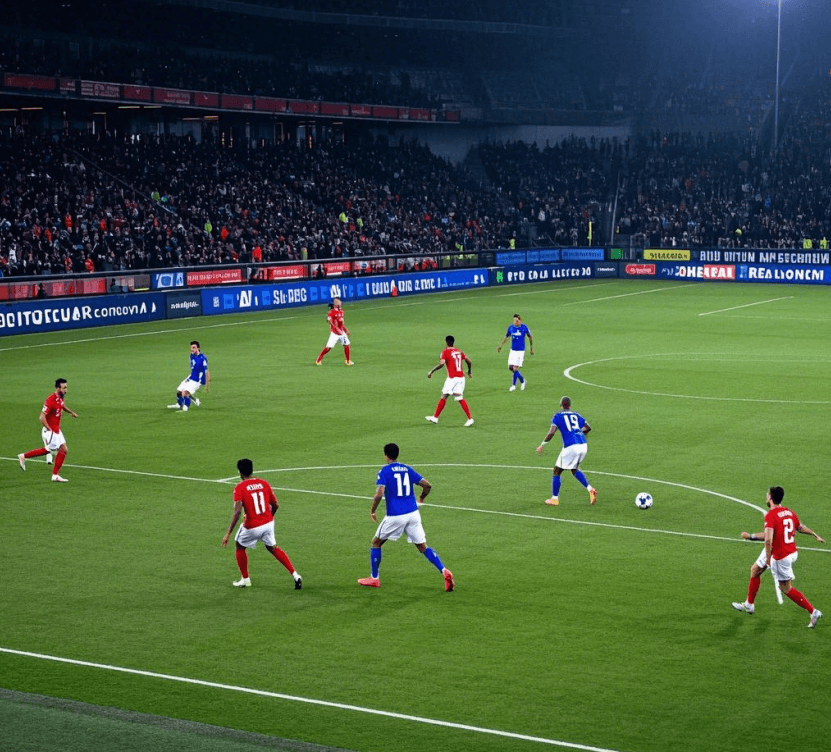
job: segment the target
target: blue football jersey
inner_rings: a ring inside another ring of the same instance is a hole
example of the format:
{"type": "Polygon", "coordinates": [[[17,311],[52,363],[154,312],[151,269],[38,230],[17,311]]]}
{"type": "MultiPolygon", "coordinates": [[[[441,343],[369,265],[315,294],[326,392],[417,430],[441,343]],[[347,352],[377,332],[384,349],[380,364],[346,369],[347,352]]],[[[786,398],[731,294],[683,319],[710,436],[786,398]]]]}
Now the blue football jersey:
{"type": "Polygon", "coordinates": [[[384,491],[387,515],[392,516],[405,514],[415,511],[418,507],[415,494],[415,486],[422,480],[422,476],[412,468],[402,463],[394,462],[386,465],[379,470],[376,481],[376,486],[384,486],[384,491]]]}
{"type": "Polygon", "coordinates": [[[206,385],[206,374],[208,370],[208,361],[206,356],[201,352],[195,355],[191,353],[190,360],[190,365],[191,369],[190,376],[190,380],[197,382],[203,385],[206,385]]]}
{"type": "Polygon", "coordinates": [[[552,419],[552,425],[556,426],[560,433],[563,441],[563,446],[566,447],[576,444],[586,444],[587,441],[582,429],[586,422],[581,414],[568,410],[570,411],[561,411],[555,414],[552,419]]]}
{"type": "Polygon", "coordinates": [[[519,326],[513,324],[509,325],[506,333],[506,337],[510,337],[511,341],[511,349],[515,351],[525,351],[525,339],[526,335],[531,336],[530,330],[528,328],[524,323],[519,326]]]}

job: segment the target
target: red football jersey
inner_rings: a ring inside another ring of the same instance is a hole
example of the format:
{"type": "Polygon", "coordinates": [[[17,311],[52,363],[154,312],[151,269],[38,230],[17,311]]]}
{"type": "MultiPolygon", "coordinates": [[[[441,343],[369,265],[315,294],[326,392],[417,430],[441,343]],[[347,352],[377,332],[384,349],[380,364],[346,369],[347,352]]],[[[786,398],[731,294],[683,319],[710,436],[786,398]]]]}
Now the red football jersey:
{"type": "Polygon", "coordinates": [[[798,517],[793,511],[784,507],[770,509],[766,514],[764,520],[764,527],[773,529],[772,554],[773,559],[779,560],[798,550],[795,541],[796,532],[800,524],[798,517]]]}
{"type": "Polygon", "coordinates": [[[60,424],[62,413],[65,409],[64,399],[56,393],[52,393],[45,401],[42,411],[46,417],[46,421],[50,429],[55,432],[60,432],[60,424]]]}
{"type": "Polygon", "coordinates": [[[277,503],[276,497],[269,483],[259,478],[252,478],[238,483],[234,491],[234,502],[242,502],[245,516],[243,526],[250,529],[258,527],[275,519],[271,510],[271,502],[277,503]]]}
{"type": "Polygon", "coordinates": [[[445,364],[448,377],[464,377],[463,367],[463,363],[466,357],[462,351],[454,347],[447,347],[441,353],[440,358],[445,364]]]}
{"type": "Polygon", "coordinates": [[[343,323],[344,313],[342,308],[332,308],[327,314],[330,325],[331,332],[339,335],[344,333],[343,323]]]}

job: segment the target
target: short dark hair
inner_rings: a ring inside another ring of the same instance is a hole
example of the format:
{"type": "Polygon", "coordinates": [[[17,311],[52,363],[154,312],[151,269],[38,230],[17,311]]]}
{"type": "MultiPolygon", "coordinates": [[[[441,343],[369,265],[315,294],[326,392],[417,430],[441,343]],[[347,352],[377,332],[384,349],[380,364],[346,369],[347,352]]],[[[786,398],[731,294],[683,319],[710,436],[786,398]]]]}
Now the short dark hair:
{"type": "Polygon", "coordinates": [[[769,488],[769,492],[771,499],[775,504],[780,505],[784,498],[784,489],[780,486],[773,486],[769,488]]]}
{"type": "Polygon", "coordinates": [[[392,460],[396,460],[399,456],[400,450],[397,444],[393,443],[389,443],[384,446],[384,455],[392,460]]]}
{"type": "Polygon", "coordinates": [[[567,396],[563,396],[560,401],[560,405],[565,409],[569,409],[571,405],[571,401],[569,397],[567,396]]]}
{"type": "Polygon", "coordinates": [[[201,349],[200,343],[197,341],[195,340],[190,342],[190,345],[196,345],[198,349],[201,349]]]}
{"type": "Polygon", "coordinates": [[[514,315],[513,313],[513,317],[517,318],[521,320],[521,317],[519,313],[515,313],[514,315]]]}
{"type": "Polygon", "coordinates": [[[55,388],[58,388],[63,384],[67,383],[67,380],[64,378],[57,378],[55,382],[55,388]]]}
{"type": "Polygon", "coordinates": [[[253,463],[251,459],[244,458],[237,461],[237,468],[241,476],[249,476],[253,475],[253,463]]]}
{"type": "Polygon", "coordinates": [[[449,346],[453,346],[455,342],[455,337],[449,335],[445,337],[446,344],[449,346]]]}

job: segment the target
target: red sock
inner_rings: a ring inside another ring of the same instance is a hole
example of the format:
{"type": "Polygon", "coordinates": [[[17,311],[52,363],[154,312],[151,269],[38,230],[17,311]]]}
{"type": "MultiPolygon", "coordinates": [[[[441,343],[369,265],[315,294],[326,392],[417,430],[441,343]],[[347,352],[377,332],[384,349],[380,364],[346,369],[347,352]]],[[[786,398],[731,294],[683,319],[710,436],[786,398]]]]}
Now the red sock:
{"type": "Polygon", "coordinates": [[[747,602],[752,605],[754,601],[760,587],[761,581],[761,577],[751,577],[749,581],[748,590],[747,602]]]}
{"type": "Polygon", "coordinates": [[[325,354],[328,353],[331,348],[325,347],[321,352],[318,357],[317,360],[318,362],[322,360],[325,354]]]}
{"type": "Polygon", "coordinates": [[[345,358],[348,362],[350,359],[350,346],[345,344],[344,349],[345,354],[345,358]]]}
{"type": "Polygon", "coordinates": [[[785,595],[798,605],[805,609],[811,614],[815,608],[810,604],[802,593],[796,589],[792,587],[785,595]]]}
{"type": "Polygon", "coordinates": [[[24,458],[27,459],[34,457],[42,456],[48,453],[48,451],[45,447],[40,449],[35,449],[28,452],[24,453],[24,458]]]}
{"type": "Polygon", "coordinates": [[[272,550],[272,553],[277,560],[292,574],[296,571],[286,553],[278,547],[274,547],[272,550]]]}
{"type": "Polygon", "coordinates": [[[463,399],[459,401],[459,403],[466,415],[469,420],[471,416],[471,415],[469,407],[464,399],[463,399]]]}
{"type": "MultiPolygon", "coordinates": [[[[57,475],[65,459],[66,455],[66,451],[62,449],[58,451],[58,452],[55,458],[53,468],[53,475],[57,475]]],[[[44,449],[44,455],[46,452],[44,449]]]]}
{"type": "Polygon", "coordinates": [[[244,549],[236,549],[235,554],[238,567],[243,578],[249,578],[248,562],[247,551],[244,549]]]}
{"type": "Polygon", "coordinates": [[[434,417],[438,418],[443,410],[446,404],[446,399],[441,398],[438,403],[434,415],[434,417]]]}

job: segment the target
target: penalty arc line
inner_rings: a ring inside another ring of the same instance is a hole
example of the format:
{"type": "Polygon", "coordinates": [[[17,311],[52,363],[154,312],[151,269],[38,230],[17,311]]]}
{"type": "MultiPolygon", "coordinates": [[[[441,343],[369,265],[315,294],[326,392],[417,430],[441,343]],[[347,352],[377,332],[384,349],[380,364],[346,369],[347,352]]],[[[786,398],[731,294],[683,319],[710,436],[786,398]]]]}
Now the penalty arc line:
{"type": "Polygon", "coordinates": [[[394,712],[350,704],[292,695],[264,690],[155,672],[92,662],[0,647],[0,653],[108,671],[229,691],[244,693],[268,698],[308,704],[323,707],[362,713],[430,725],[467,731],[499,737],[533,742],[587,752],[619,752],[616,750],[506,731],[394,712]]]}

